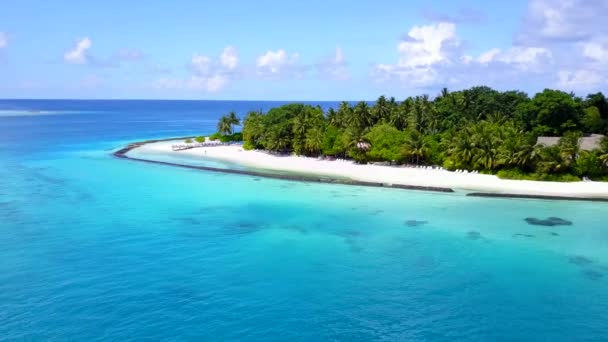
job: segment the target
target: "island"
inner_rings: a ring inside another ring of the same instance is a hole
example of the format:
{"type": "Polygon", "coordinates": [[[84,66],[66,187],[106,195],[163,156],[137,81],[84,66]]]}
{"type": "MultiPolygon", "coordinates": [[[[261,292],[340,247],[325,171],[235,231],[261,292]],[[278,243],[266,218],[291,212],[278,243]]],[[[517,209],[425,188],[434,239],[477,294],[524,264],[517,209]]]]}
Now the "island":
{"type": "MultiPolygon", "coordinates": [[[[590,94],[584,99],[561,91],[548,89],[530,98],[524,93],[516,91],[500,92],[487,87],[475,87],[457,92],[444,91],[432,100],[426,95],[408,98],[401,102],[381,96],[376,102],[341,103],[337,108],[324,108],[300,103],[291,103],[271,109],[267,112],[250,111],[241,122],[234,111],[220,118],[214,135],[138,143],[116,154],[121,157],[194,167],[188,161],[215,160],[241,166],[237,171],[227,167],[224,171],[298,180],[309,180],[464,193],[470,196],[519,197],[607,200],[608,194],[608,140],[605,136],[608,125],[608,102],[602,93],[590,94]],[[152,156],[178,156],[184,163],[174,163],[152,156]]],[[[219,168],[198,167],[215,171],[219,168]]]]}

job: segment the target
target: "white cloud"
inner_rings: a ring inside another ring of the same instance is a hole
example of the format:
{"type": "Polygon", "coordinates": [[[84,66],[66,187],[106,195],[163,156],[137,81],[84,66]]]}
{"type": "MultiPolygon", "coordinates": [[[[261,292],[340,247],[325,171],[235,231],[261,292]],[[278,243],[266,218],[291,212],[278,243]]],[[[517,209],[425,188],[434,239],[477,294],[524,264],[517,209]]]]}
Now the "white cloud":
{"type": "Polygon", "coordinates": [[[513,47],[505,52],[502,56],[500,56],[499,60],[508,64],[518,64],[521,66],[525,67],[528,65],[537,63],[540,59],[545,58],[552,58],[552,53],[548,49],[539,47],[518,47],[513,47]]]}
{"type": "MultiPolygon", "coordinates": [[[[436,68],[444,65],[448,65],[452,63],[454,49],[459,48],[459,41],[456,35],[456,28],[453,23],[445,22],[423,26],[414,26],[408,33],[407,37],[400,42],[397,48],[399,55],[397,64],[379,64],[375,65],[372,71],[372,77],[379,81],[387,81],[392,79],[396,79],[414,86],[427,86],[436,82],[439,75],[436,68]]],[[[465,55],[464,60],[468,61],[465,55]]],[[[458,60],[463,60],[461,56],[458,60]]]]}
{"type": "Polygon", "coordinates": [[[490,49],[486,52],[481,54],[476,60],[479,64],[488,64],[492,62],[500,62],[513,65],[523,69],[527,69],[537,64],[542,58],[549,59],[552,57],[552,53],[548,49],[536,47],[523,47],[517,46],[511,48],[504,52],[497,48],[490,49]]]}
{"type": "Polygon", "coordinates": [[[70,50],[66,51],[64,55],[64,61],[68,63],[75,64],[87,64],[90,58],[86,52],[92,47],[92,41],[87,37],[86,37],[76,42],[75,46],[70,50]]]}
{"type": "Polygon", "coordinates": [[[190,66],[193,72],[199,75],[207,75],[210,73],[211,67],[211,59],[208,57],[203,55],[195,54],[192,58],[190,64],[190,66]]]}
{"type": "Polygon", "coordinates": [[[560,89],[568,91],[571,90],[595,90],[599,86],[606,83],[605,78],[600,74],[592,70],[587,70],[583,69],[581,70],[571,71],[563,70],[558,73],[559,80],[557,85],[560,89]]]}
{"type": "Polygon", "coordinates": [[[546,82],[544,87],[555,79],[553,74],[550,78],[544,75],[549,70],[545,66],[546,62],[553,63],[553,54],[550,49],[539,46],[512,46],[505,49],[493,48],[487,50],[476,57],[465,53],[464,48],[456,32],[456,26],[452,23],[445,22],[421,26],[416,26],[409,30],[408,34],[398,45],[398,61],[394,64],[377,64],[372,68],[371,77],[375,80],[381,82],[394,82],[399,85],[413,90],[421,88],[425,91],[442,86],[461,87],[482,84],[494,85],[504,88],[509,81],[515,88],[522,85],[513,83],[519,81],[524,77],[532,82],[541,78],[546,77],[546,82]]]}
{"type": "Polygon", "coordinates": [[[461,62],[464,64],[468,64],[474,61],[474,58],[472,56],[468,55],[464,55],[460,57],[459,60],[461,62]]]}
{"type": "Polygon", "coordinates": [[[542,68],[543,63],[539,62],[533,70],[542,69],[547,84],[553,82],[555,86],[569,90],[582,92],[592,90],[599,90],[598,87],[604,84],[603,80],[608,79],[608,45],[605,37],[608,33],[608,25],[606,25],[606,13],[608,13],[608,0],[530,0],[527,14],[517,38],[518,45],[529,49],[527,53],[522,53],[519,60],[521,65],[525,65],[529,59],[540,61],[548,56],[551,60],[551,68],[542,68]],[[530,47],[537,47],[537,50],[531,50],[530,47]],[[550,51],[551,55],[547,55],[546,51],[550,51]]]}
{"type": "Polygon", "coordinates": [[[275,78],[293,75],[299,76],[299,68],[298,66],[299,56],[296,52],[290,55],[283,49],[280,49],[275,51],[268,51],[262,55],[259,56],[256,61],[256,67],[258,75],[262,76],[275,78]]]}
{"type": "Polygon", "coordinates": [[[161,78],[155,81],[152,86],[157,89],[199,91],[213,93],[219,92],[223,89],[237,76],[234,71],[237,69],[239,60],[238,51],[233,47],[229,46],[225,48],[217,59],[201,54],[194,54],[191,58],[187,66],[190,74],[185,78],[161,78]]]}
{"type": "Polygon", "coordinates": [[[485,64],[492,62],[501,52],[501,50],[496,48],[494,48],[480,55],[476,60],[478,63],[485,64]]]}
{"type": "Polygon", "coordinates": [[[608,31],[605,24],[605,17],[608,12],[608,1],[604,0],[564,0],[560,1],[550,0],[531,0],[529,3],[527,16],[519,36],[519,42],[576,41],[582,39],[586,39],[595,34],[608,31]]]}
{"type": "Polygon", "coordinates": [[[453,23],[443,22],[435,25],[421,26],[414,26],[408,33],[408,37],[398,45],[398,50],[400,54],[398,65],[401,67],[412,67],[429,66],[441,62],[446,61],[448,58],[444,49],[446,44],[452,43],[456,41],[456,35],[455,26],[453,23]]]}
{"type": "Polygon", "coordinates": [[[231,46],[227,46],[223,51],[220,57],[220,61],[221,65],[229,71],[236,69],[239,63],[239,57],[238,50],[231,46]]]}
{"type": "Polygon", "coordinates": [[[195,76],[185,79],[162,78],[156,81],[153,85],[154,88],[168,90],[185,90],[200,91],[212,93],[218,92],[225,87],[229,80],[226,76],[220,75],[214,75],[207,77],[195,76]]]}
{"type": "Polygon", "coordinates": [[[569,7],[572,3],[567,1],[561,2],[553,2],[542,0],[532,0],[529,5],[529,9],[532,17],[539,21],[541,23],[539,30],[541,34],[547,37],[560,37],[572,34],[575,32],[570,32],[564,15],[562,15],[564,7],[569,7]]]}
{"type": "Polygon", "coordinates": [[[351,77],[349,72],[347,68],[347,63],[343,51],[340,47],[336,47],[334,54],[323,59],[318,63],[316,65],[318,71],[322,77],[334,80],[349,80],[351,77]]]}
{"type": "Polygon", "coordinates": [[[192,77],[190,86],[194,89],[205,90],[211,92],[216,92],[224,88],[228,82],[228,78],[226,76],[217,74],[209,77],[204,78],[200,78],[192,77]]]}
{"type": "Polygon", "coordinates": [[[8,35],[6,33],[2,32],[0,32],[0,49],[5,48],[8,44],[8,35]]]}
{"type": "Polygon", "coordinates": [[[587,42],[582,44],[583,51],[582,52],[583,56],[598,62],[603,63],[608,62],[608,46],[605,46],[597,42],[587,42]]]}

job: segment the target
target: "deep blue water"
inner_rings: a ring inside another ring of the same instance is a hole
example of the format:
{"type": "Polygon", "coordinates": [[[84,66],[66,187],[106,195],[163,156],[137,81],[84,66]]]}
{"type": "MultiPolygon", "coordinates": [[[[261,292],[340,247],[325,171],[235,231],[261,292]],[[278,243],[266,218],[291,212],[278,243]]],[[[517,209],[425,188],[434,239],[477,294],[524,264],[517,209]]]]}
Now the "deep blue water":
{"type": "Polygon", "coordinates": [[[5,101],[0,102],[0,340],[115,341],[120,340],[301,341],[608,341],[608,205],[604,203],[468,198],[460,195],[292,182],[181,169],[114,159],[109,153],[130,141],[213,132],[217,117],[233,109],[242,115],[248,110],[267,109],[277,104],[268,102],[178,101],[5,101]],[[530,226],[523,218],[553,216],[571,220],[572,226],[530,226]]]}

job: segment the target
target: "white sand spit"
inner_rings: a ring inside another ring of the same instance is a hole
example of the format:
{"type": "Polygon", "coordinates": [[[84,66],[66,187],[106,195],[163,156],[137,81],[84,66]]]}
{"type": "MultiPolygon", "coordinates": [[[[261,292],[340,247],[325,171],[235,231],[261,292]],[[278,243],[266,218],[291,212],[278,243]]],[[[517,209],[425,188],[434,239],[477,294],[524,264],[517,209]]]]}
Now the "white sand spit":
{"type": "Polygon", "coordinates": [[[155,160],[153,155],[176,155],[200,160],[204,159],[225,161],[253,168],[280,171],[306,173],[313,175],[344,177],[359,181],[387,183],[404,185],[451,188],[457,191],[501,193],[529,195],[575,197],[582,198],[608,198],[608,182],[550,182],[515,180],[504,180],[492,175],[450,172],[445,170],[408,167],[397,167],[374,165],[361,165],[348,161],[334,161],[295,156],[278,156],[260,151],[246,151],[240,146],[231,146],[203,147],[180,151],[172,151],[171,145],[182,142],[170,141],[146,144],[131,152],[139,158],[155,160]]]}

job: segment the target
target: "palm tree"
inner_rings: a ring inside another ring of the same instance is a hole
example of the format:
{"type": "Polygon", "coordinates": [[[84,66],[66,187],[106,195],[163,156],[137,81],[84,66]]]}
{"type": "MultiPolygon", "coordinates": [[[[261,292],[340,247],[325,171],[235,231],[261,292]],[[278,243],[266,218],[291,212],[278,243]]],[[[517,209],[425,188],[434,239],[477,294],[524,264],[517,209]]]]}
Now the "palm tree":
{"type": "Polygon", "coordinates": [[[315,155],[318,154],[321,149],[322,145],[323,137],[323,131],[319,127],[315,127],[308,130],[306,134],[305,145],[306,150],[311,154],[315,155]]]}
{"type": "Polygon", "coordinates": [[[404,130],[407,128],[409,120],[409,115],[412,110],[413,104],[413,99],[410,97],[405,100],[398,105],[393,112],[391,118],[390,123],[398,129],[400,130],[404,130]]]}
{"type": "Polygon", "coordinates": [[[581,136],[580,133],[574,132],[566,132],[562,138],[560,138],[558,144],[560,156],[564,162],[565,166],[570,167],[575,161],[580,149],[579,140],[581,136]]]}
{"type": "Polygon", "coordinates": [[[309,127],[309,121],[306,112],[300,112],[297,116],[292,119],[293,146],[294,152],[299,155],[304,152],[305,146],[305,136],[307,131],[309,127]]]}
{"type": "Polygon", "coordinates": [[[540,152],[541,146],[538,146],[531,143],[529,138],[525,136],[523,132],[519,132],[517,135],[505,142],[505,144],[508,148],[509,144],[509,141],[512,141],[511,145],[510,157],[505,164],[513,165],[524,169],[534,164],[540,157],[540,152]]]}
{"type": "Polygon", "coordinates": [[[219,120],[217,125],[217,129],[219,133],[223,135],[227,135],[232,134],[232,121],[226,116],[222,116],[219,120]]]}
{"type": "Polygon", "coordinates": [[[416,131],[411,131],[405,142],[403,150],[404,150],[404,153],[414,159],[415,164],[419,164],[422,159],[428,154],[429,148],[425,138],[420,132],[416,131]]]}
{"type": "Polygon", "coordinates": [[[608,136],[604,136],[601,141],[600,144],[600,149],[601,153],[599,157],[600,159],[603,163],[604,167],[608,167],[608,136]]]}
{"type": "Polygon", "coordinates": [[[308,119],[305,115],[301,113],[293,119],[292,131],[296,137],[301,137],[303,138],[308,128],[308,119]]]}
{"type": "Polygon", "coordinates": [[[263,135],[264,131],[263,122],[263,113],[260,111],[252,111],[248,113],[243,122],[243,129],[242,127],[243,138],[248,148],[256,148],[259,142],[263,135]]]}
{"type": "Polygon", "coordinates": [[[240,120],[234,111],[232,111],[228,114],[227,119],[229,122],[231,126],[231,133],[235,131],[234,130],[232,126],[236,126],[240,125],[240,120]]]}
{"type": "Polygon", "coordinates": [[[486,121],[483,121],[473,127],[472,132],[472,137],[475,147],[475,151],[474,162],[478,165],[488,170],[494,170],[500,163],[500,145],[501,147],[503,137],[501,137],[502,131],[496,128],[498,127],[486,121]]]}
{"type": "Polygon", "coordinates": [[[378,98],[372,110],[373,117],[369,125],[373,125],[378,122],[382,120],[386,120],[389,118],[391,110],[390,105],[385,96],[383,95],[378,98]]]}
{"type": "Polygon", "coordinates": [[[475,153],[476,148],[472,136],[470,129],[465,129],[452,136],[448,144],[448,153],[457,165],[470,166],[473,160],[475,153]]]}
{"type": "Polygon", "coordinates": [[[344,101],[342,102],[341,102],[338,108],[336,115],[337,116],[336,121],[336,127],[345,128],[349,125],[351,120],[352,120],[353,110],[351,106],[348,102],[344,101]]]}
{"type": "Polygon", "coordinates": [[[339,114],[332,108],[330,108],[327,112],[327,122],[335,127],[340,127],[341,125],[339,114]]]}
{"type": "Polygon", "coordinates": [[[367,103],[361,100],[355,107],[352,112],[351,117],[349,121],[349,126],[361,132],[365,131],[366,128],[370,127],[370,109],[367,103]]]}

